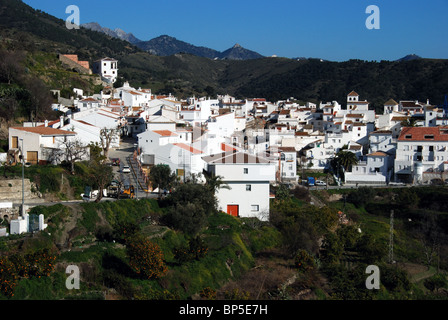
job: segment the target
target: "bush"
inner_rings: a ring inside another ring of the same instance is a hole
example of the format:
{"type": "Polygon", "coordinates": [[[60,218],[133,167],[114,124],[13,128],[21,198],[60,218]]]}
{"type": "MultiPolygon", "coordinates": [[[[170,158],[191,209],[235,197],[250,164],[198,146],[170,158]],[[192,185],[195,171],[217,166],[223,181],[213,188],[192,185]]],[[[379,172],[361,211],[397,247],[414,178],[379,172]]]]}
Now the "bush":
{"type": "Polygon", "coordinates": [[[180,264],[194,260],[199,260],[204,257],[205,257],[208,251],[208,247],[204,243],[200,237],[195,238],[190,240],[188,248],[182,247],[174,250],[174,257],[180,264]]]}
{"type": "Polygon", "coordinates": [[[135,236],[126,240],[126,246],[130,267],[138,274],[147,279],[155,279],[163,277],[167,272],[168,270],[165,262],[163,253],[158,245],[149,241],[149,240],[140,236],[135,236]]]}
{"type": "Polygon", "coordinates": [[[216,291],[209,287],[207,287],[202,290],[201,290],[200,294],[201,298],[209,300],[215,300],[216,298],[216,291]]]}
{"type": "Polygon", "coordinates": [[[374,189],[369,187],[361,187],[356,190],[348,194],[347,201],[354,204],[357,208],[363,207],[368,203],[373,200],[374,196],[375,197],[376,193],[374,189]]]}
{"type": "Polygon", "coordinates": [[[43,171],[40,176],[40,191],[41,193],[52,192],[58,192],[60,189],[60,182],[53,173],[45,171],[43,171]]]}
{"type": "Polygon", "coordinates": [[[312,256],[305,250],[299,250],[294,259],[294,263],[295,267],[300,271],[298,272],[305,272],[311,270],[315,268],[315,262],[312,256]]]}
{"type": "Polygon", "coordinates": [[[433,291],[433,292],[438,290],[439,288],[443,288],[447,286],[447,280],[445,275],[441,274],[437,274],[425,280],[424,281],[424,285],[428,290],[433,291]]]}

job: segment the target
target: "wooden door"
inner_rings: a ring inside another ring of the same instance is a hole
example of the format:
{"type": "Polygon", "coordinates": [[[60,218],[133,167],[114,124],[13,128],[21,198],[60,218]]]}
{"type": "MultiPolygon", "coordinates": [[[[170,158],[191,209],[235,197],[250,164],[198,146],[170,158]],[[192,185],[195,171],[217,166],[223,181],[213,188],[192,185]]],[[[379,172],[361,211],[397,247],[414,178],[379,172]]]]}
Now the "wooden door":
{"type": "Polygon", "coordinates": [[[36,151],[30,151],[28,152],[27,153],[27,157],[26,162],[28,162],[34,165],[38,164],[38,152],[36,151]]]}
{"type": "Polygon", "coordinates": [[[239,215],[239,205],[228,205],[227,208],[227,212],[230,216],[231,215],[235,217],[238,217],[239,215]]]}
{"type": "Polygon", "coordinates": [[[12,144],[11,148],[14,149],[18,149],[18,137],[14,136],[12,138],[12,144]]]}

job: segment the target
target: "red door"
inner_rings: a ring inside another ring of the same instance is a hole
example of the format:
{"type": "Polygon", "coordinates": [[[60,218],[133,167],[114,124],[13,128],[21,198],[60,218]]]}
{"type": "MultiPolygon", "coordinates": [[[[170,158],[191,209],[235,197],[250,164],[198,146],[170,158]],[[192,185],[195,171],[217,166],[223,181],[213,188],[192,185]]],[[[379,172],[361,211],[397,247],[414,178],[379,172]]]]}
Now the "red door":
{"type": "Polygon", "coordinates": [[[231,215],[235,217],[238,217],[239,215],[239,205],[228,205],[227,208],[227,212],[230,216],[231,215]]]}

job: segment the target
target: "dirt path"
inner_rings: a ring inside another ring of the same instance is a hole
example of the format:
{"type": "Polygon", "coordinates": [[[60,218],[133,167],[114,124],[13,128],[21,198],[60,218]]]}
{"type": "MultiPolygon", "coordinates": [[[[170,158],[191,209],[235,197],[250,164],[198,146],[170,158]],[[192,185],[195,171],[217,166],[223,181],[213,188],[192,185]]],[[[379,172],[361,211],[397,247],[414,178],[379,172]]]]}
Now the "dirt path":
{"type": "Polygon", "coordinates": [[[398,263],[398,266],[407,272],[411,281],[411,282],[415,283],[423,280],[432,276],[436,273],[436,270],[433,268],[428,269],[425,265],[418,264],[412,263],[398,263]]]}

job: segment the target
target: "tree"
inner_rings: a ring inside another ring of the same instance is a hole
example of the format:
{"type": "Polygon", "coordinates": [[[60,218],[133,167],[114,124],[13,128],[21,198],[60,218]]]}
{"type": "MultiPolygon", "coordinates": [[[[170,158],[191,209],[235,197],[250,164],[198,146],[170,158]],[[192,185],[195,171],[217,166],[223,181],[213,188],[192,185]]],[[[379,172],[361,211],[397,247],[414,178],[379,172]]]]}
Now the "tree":
{"type": "Polygon", "coordinates": [[[205,226],[207,222],[207,217],[217,212],[217,201],[210,188],[204,185],[191,183],[178,185],[169,197],[170,207],[168,218],[172,220],[168,222],[177,229],[182,231],[192,237],[198,234],[205,226]]]}
{"type": "Polygon", "coordinates": [[[357,164],[358,160],[356,154],[352,152],[348,151],[344,151],[342,148],[330,162],[331,167],[333,171],[334,172],[335,172],[337,176],[343,178],[344,174],[345,171],[349,170],[352,166],[357,164]]]}
{"type": "Polygon", "coordinates": [[[195,236],[200,233],[200,232],[207,223],[207,216],[204,210],[199,203],[191,203],[189,202],[185,204],[179,204],[174,206],[170,208],[169,214],[171,218],[171,222],[174,228],[183,232],[191,237],[195,236]]]}
{"type": "Polygon", "coordinates": [[[224,189],[231,189],[229,185],[225,182],[223,181],[223,177],[214,175],[213,176],[205,175],[206,180],[206,184],[214,196],[218,190],[223,188],[224,189]]]}
{"type": "Polygon", "coordinates": [[[70,165],[71,174],[75,174],[75,170],[74,166],[75,162],[83,160],[89,155],[89,147],[85,145],[78,139],[66,139],[61,145],[61,151],[65,159],[70,165]]]}
{"type": "Polygon", "coordinates": [[[433,214],[427,213],[424,217],[420,223],[419,232],[417,236],[423,247],[424,253],[426,260],[427,268],[429,269],[433,261],[437,256],[438,251],[443,239],[443,233],[440,228],[438,224],[437,217],[433,214]]]}
{"type": "Polygon", "coordinates": [[[154,189],[156,186],[159,190],[159,199],[161,198],[162,190],[163,189],[170,189],[174,184],[176,180],[176,175],[173,173],[168,165],[161,164],[157,164],[159,165],[154,166],[150,171],[149,179],[154,189]]]}
{"type": "Polygon", "coordinates": [[[425,287],[429,290],[433,292],[437,292],[439,288],[443,288],[446,287],[448,282],[445,275],[440,273],[439,273],[427,279],[425,279],[424,284],[425,287]]]}
{"type": "Polygon", "coordinates": [[[419,121],[415,118],[411,118],[413,117],[406,119],[402,121],[401,122],[401,127],[417,127],[420,125],[417,125],[417,121],[419,121]]]}
{"type": "Polygon", "coordinates": [[[126,244],[126,249],[129,260],[130,267],[138,274],[147,279],[157,279],[162,277],[167,274],[168,269],[166,265],[163,252],[158,245],[139,235],[135,235],[135,236],[127,239],[126,244]]]}
{"type": "Polygon", "coordinates": [[[343,167],[345,171],[349,170],[352,166],[357,164],[358,163],[358,159],[355,153],[348,151],[344,151],[342,150],[338,152],[336,156],[337,162],[343,167]]]}
{"type": "Polygon", "coordinates": [[[98,188],[98,194],[97,198],[94,202],[100,202],[103,197],[103,191],[106,186],[113,180],[114,176],[112,167],[106,164],[99,161],[91,160],[89,164],[90,172],[89,176],[91,180],[98,188]]]}
{"type": "Polygon", "coordinates": [[[300,271],[298,272],[303,272],[311,270],[315,268],[315,263],[314,258],[310,255],[308,251],[302,249],[300,250],[299,250],[295,257],[294,263],[296,268],[300,271]]]}
{"type": "Polygon", "coordinates": [[[353,191],[348,194],[347,199],[348,202],[352,203],[358,208],[365,206],[368,203],[373,200],[376,193],[374,189],[370,187],[359,187],[358,189],[353,191]]]}
{"type": "Polygon", "coordinates": [[[100,144],[103,150],[103,155],[107,160],[109,153],[110,148],[112,142],[116,137],[118,133],[118,128],[110,129],[109,129],[105,127],[100,130],[100,144]]]}
{"type": "Polygon", "coordinates": [[[100,162],[102,162],[106,160],[106,156],[105,158],[104,155],[100,154],[102,153],[102,148],[97,141],[96,143],[91,142],[89,145],[90,151],[90,158],[95,161],[100,162]]]}
{"type": "Polygon", "coordinates": [[[85,160],[89,155],[89,147],[85,145],[78,139],[67,139],[62,141],[58,149],[53,149],[48,154],[48,161],[51,163],[59,163],[65,160],[70,166],[70,171],[73,176],[75,173],[75,168],[74,166],[75,162],[85,160]]]}
{"type": "Polygon", "coordinates": [[[333,265],[338,264],[340,259],[342,256],[344,249],[344,245],[340,238],[334,233],[331,232],[326,235],[322,244],[322,248],[323,250],[321,254],[322,261],[329,265],[333,265]]]}
{"type": "Polygon", "coordinates": [[[280,201],[289,199],[291,197],[290,194],[289,188],[284,184],[280,184],[276,190],[275,197],[275,199],[280,201]]]}

